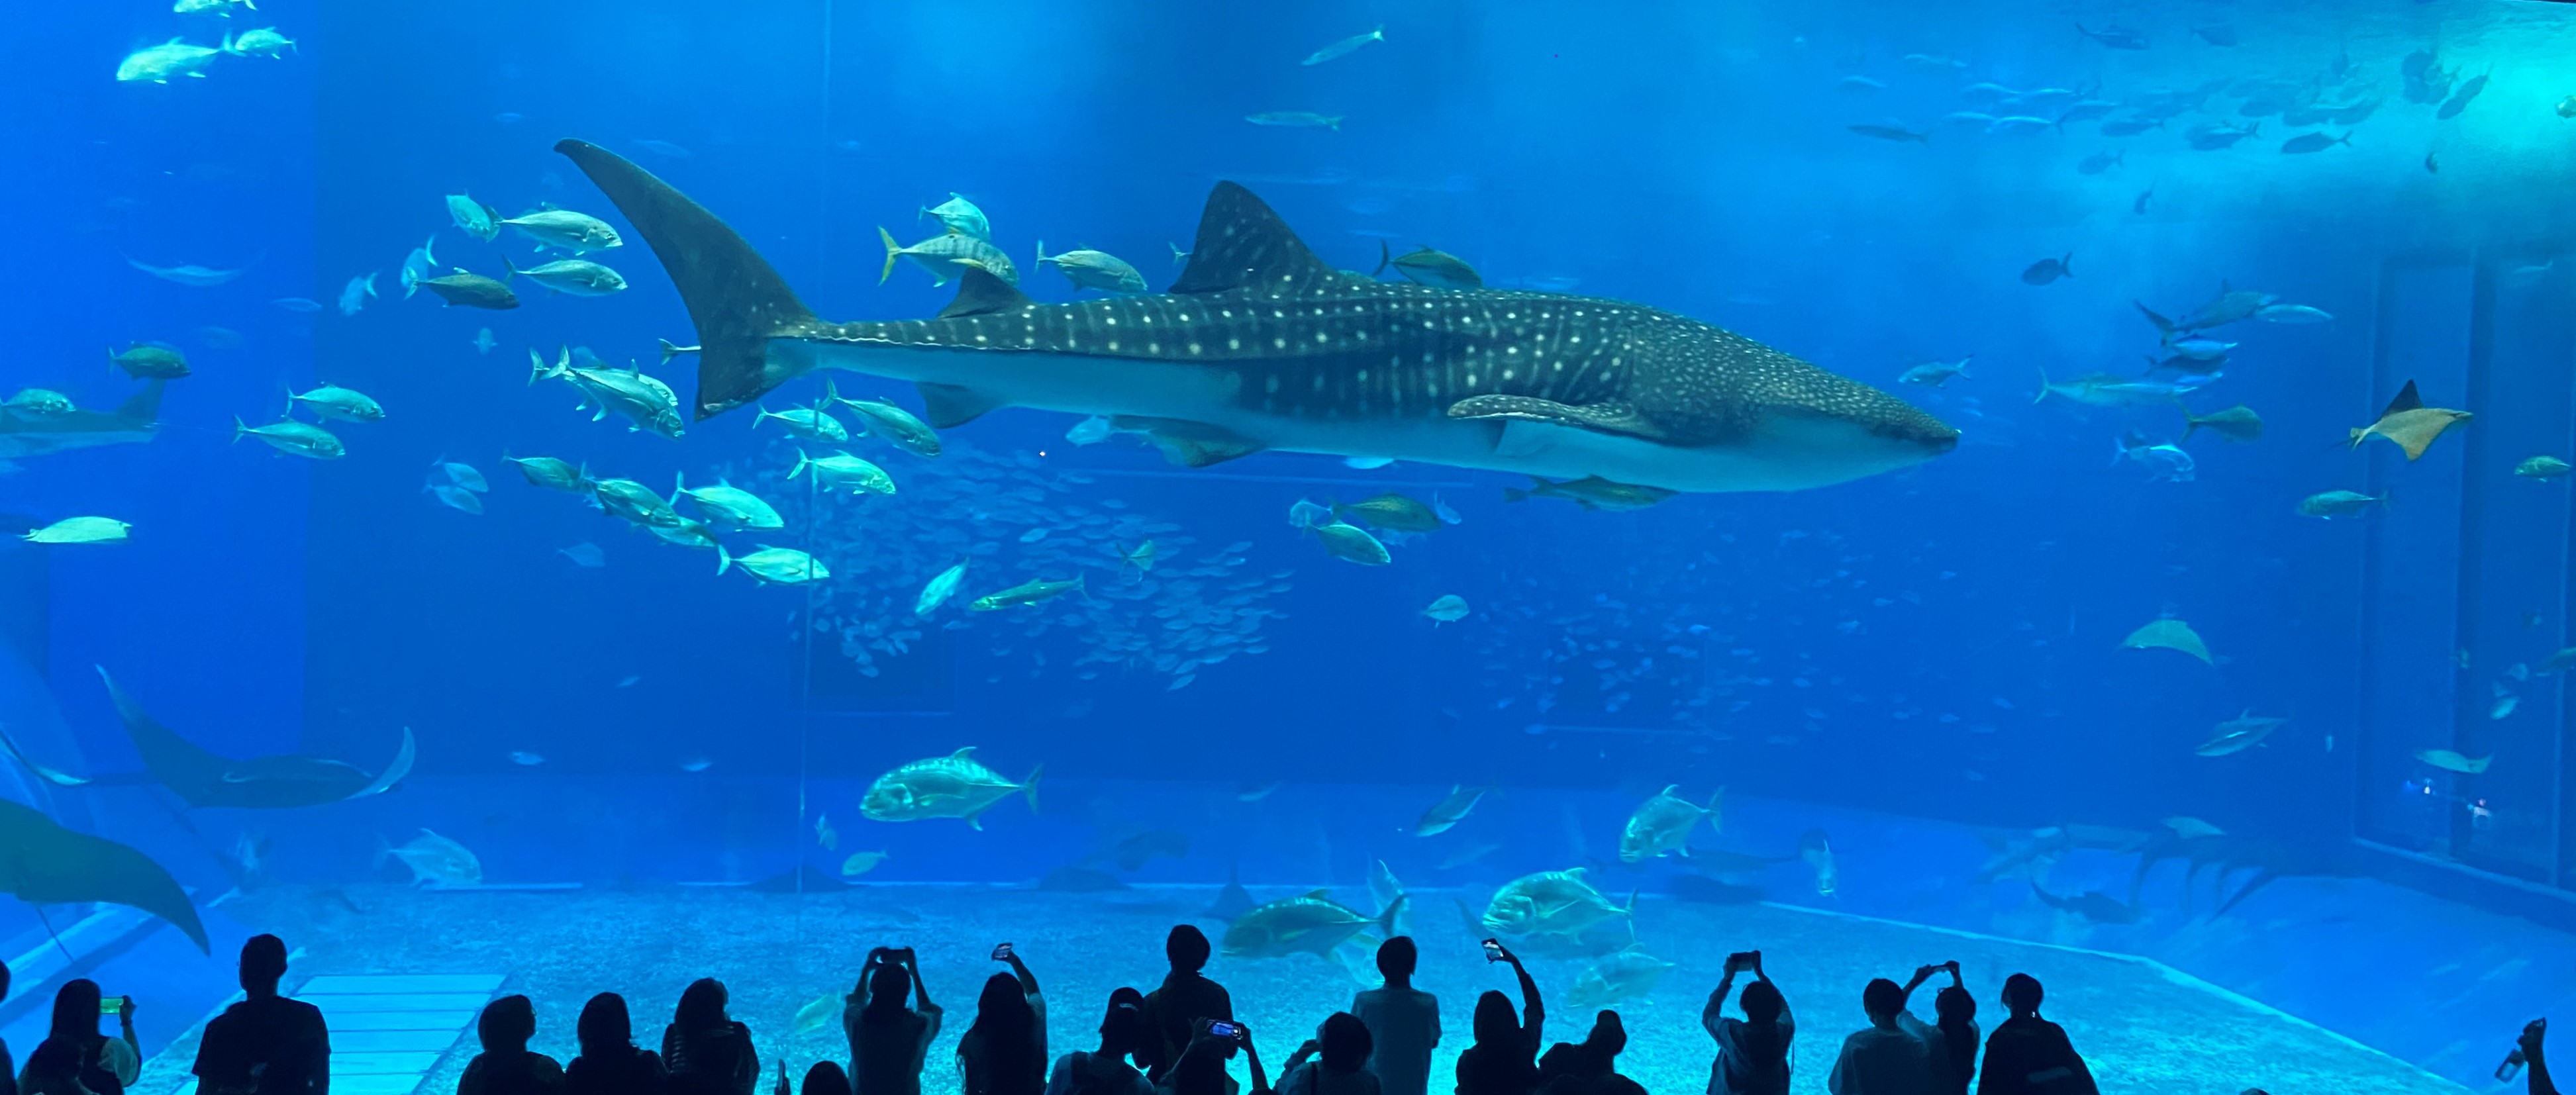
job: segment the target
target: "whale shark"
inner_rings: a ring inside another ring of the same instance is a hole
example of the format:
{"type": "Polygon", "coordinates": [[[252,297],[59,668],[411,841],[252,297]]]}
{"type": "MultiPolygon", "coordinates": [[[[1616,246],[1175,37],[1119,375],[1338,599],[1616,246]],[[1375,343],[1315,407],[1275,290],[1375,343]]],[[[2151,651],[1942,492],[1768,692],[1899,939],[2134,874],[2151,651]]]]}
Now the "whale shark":
{"type": "Polygon", "coordinates": [[[1174,463],[1197,468],[1269,450],[1380,458],[1696,492],[1789,491],[1830,485],[1918,464],[1955,448],[1958,431],[1894,396],[1707,323],[1625,301],[1500,289],[1453,289],[1374,279],[1329,268],[1259,197],[1229,181],[1211,189],[1187,264],[1166,292],[1060,304],[1039,304],[987,270],[960,263],[956,299],[932,319],[832,323],[817,318],[748,242],[708,210],[632,162],[582,140],[557,143],[647,241],[677,288],[698,333],[697,419],[739,408],[790,379],[831,368],[916,384],[933,427],[956,427],[998,407],[1020,407],[1109,417],[1113,428],[1148,435],[1174,463]]]}
{"type": "Polygon", "coordinates": [[[327,804],[385,793],[407,776],[415,760],[416,741],[407,727],[396,755],[382,771],[372,774],[337,760],[292,754],[263,756],[240,760],[223,757],[190,742],[156,720],[102,668],[97,668],[145,771],[85,777],[72,775],[36,763],[0,731],[0,751],[47,783],[64,787],[159,783],[192,808],[286,809],[327,804]]]}
{"type": "Polygon", "coordinates": [[[155,436],[158,411],[166,381],[158,378],[147,381],[142,389],[112,411],[77,410],[49,417],[25,417],[0,413],[0,467],[11,459],[45,455],[77,448],[148,442],[155,436]]]}

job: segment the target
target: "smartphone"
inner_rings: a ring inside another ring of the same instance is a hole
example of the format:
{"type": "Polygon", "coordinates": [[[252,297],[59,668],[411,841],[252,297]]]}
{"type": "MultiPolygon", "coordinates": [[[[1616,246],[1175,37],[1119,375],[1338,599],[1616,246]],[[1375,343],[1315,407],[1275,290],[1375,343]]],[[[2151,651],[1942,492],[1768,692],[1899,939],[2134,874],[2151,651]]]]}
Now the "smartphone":
{"type": "Polygon", "coordinates": [[[1726,959],[1724,968],[1726,972],[1734,972],[1749,968],[1751,964],[1749,952],[1737,952],[1729,954],[1726,959]]]}
{"type": "Polygon", "coordinates": [[[1238,1024],[1221,1021],[1215,1021],[1210,1023],[1209,1032],[1213,1037],[1235,1040],[1240,1040],[1243,1035],[1243,1028],[1238,1024]]]}
{"type": "Polygon", "coordinates": [[[2526,1063],[2526,1056],[2523,1050],[2518,1047],[2510,1052],[2493,1073],[2498,1082],[2510,1082],[2519,1076],[2526,1063]]]}
{"type": "Polygon", "coordinates": [[[992,960],[1000,961],[1009,959],[1013,953],[1013,945],[1008,942],[1003,942],[995,947],[991,955],[992,960]]]}
{"type": "Polygon", "coordinates": [[[1504,951],[1501,945],[1497,940],[1489,938],[1481,943],[1487,962],[1497,962],[1503,959],[1504,951]]]}
{"type": "Polygon", "coordinates": [[[123,1012],[127,1004],[127,996],[103,996],[100,1007],[102,1016],[117,1016],[123,1012]]]}

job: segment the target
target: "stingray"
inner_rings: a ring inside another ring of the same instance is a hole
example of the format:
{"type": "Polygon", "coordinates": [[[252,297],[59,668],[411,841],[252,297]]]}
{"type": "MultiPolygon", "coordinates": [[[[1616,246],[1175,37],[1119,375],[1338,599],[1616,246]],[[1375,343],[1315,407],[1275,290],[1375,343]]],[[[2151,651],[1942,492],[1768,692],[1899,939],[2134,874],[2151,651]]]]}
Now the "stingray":
{"type": "Polygon", "coordinates": [[[2211,655],[2203,639],[2182,620],[2166,618],[2154,621],[2139,628],[2122,641],[2122,647],[2138,649],[2161,648],[2174,650],[2193,656],[2206,663],[2213,663],[2211,655]]]}
{"type": "Polygon", "coordinates": [[[146,771],[81,778],[36,764],[2,734],[0,744],[10,756],[46,782],[65,787],[156,782],[170,789],[190,807],[281,809],[327,804],[384,793],[409,773],[415,754],[415,741],[406,727],[397,756],[382,772],[372,775],[342,761],[290,754],[236,760],[208,752],[156,721],[100,667],[99,671],[146,771]]]}
{"type": "Polygon", "coordinates": [[[2429,446],[2451,425],[2471,419],[2472,414],[2465,411],[2424,406],[2414,381],[2409,380],[2376,421],[2365,427],[2350,430],[2351,446],[2357,448],[2371,436],[2383,437],[2401,448],[2410,462],[2420,459],[2429,446]]]}
{"type": "Polygon", "coordinates": [[[179,928],[203,953],[210,949],[201,920],[184,891],[166,870],[139,850],[114,841],[66,829],[31,807],[0,799],[0,890],[34,905],[83,902],[102,902],[128,906],[161,918],[179,928]]]}

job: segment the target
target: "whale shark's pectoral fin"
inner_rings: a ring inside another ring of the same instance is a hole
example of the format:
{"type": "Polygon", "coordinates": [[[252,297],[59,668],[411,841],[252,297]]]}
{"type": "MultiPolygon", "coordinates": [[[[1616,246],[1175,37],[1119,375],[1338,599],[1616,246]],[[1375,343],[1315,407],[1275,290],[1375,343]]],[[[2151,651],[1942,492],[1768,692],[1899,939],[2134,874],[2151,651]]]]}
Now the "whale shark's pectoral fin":
{"type": "Polygon", "coordinates": [[[1116,431],[1146,433],[1172,463],[1193,468],[1205,467],[1262,451],[1267,445],[1219,426],[1185,420],[1122,415],[1111,418],[1111,428],[1116,431]]]}
{"type": "Polygon", "coordinates": [[[1004,405],[1004,399],[971,389],[955,385],[921,382],[916,385],[924,400],[925,409],[924,418],[935,429],[946,429],[965,424],[987,412],[1004,405]]]}
{"type": "Polygon", "coordinates": [[[1533,397],[1504,395],[1482,395],[1458,401],[1449,407],[1446,414],[1452,419],[1497,419],[1535,421],[1600,433],[1657,441],[1665,439],[1665,432],[1639,414],[1632,404],[1608,403],[1575,406],[1533,397]]]}
{"type": "Polygon", "coordinates": [[[102,902],[125,905],[159,917],[178,927],[203,952],[209,947],[205,927],[186,894],[165,869],[138,850],[116,842],[66,829],[34,808],[0,800],[0,890],[31,904],[102,902]]]}

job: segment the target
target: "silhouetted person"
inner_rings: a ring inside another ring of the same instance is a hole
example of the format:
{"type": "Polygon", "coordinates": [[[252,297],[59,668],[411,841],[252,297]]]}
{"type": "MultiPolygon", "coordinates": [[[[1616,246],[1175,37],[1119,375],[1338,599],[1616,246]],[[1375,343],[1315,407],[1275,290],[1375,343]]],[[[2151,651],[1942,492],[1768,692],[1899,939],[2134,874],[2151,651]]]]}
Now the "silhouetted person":
{"type": "Polygon", "coordinates": [[[287,968],[287,948],[276,935],[261,934],[246,940],[239,955],[238,981],[246,997],[207,1023],[193,1068],[202,1095],[328,1095],[330,1050],[325,1019],[315,1005],[281,996],[278,988],[287,968]]]}
{"type": "Polygon", "coordinates": [[[957,1047],[965,1095],[1038,1095],[1046,1085],[1048,1057],[1044,998],[1034,977],[1010,943],[995,947],[994,960],[1008,962],[1013,972],[992,974],[979,996],[977,1015],[957,1047]]]}
{"type": "Polygon", "coordinates": [[[666,1089],[674,1095],[751,1095],[759,1077],[758,1056],[746,1026],[727,1015],[728,992],[720,981],[704,977],[690,984],[684,991],[663,1034],[661,1056],[667,1074],[666,1089]]]}
{"type": "Polygon", "coordinates": [[[1233,1095],[1241,1089],[1227,1073],[1225,1062],[1240,1048],[1246,1055],[1254,1095],[1266,1095],[1271,1090],[1248,1028],[1241,1023],[1230,1023],[1237,1033],[1228,1036],[1217,1033],[1213,1026],[1221,1020],[1201,1019],[1193,1022],[1191,1038],[1183,1050],[1174,1058],[1167,1081],[1160,1086],[1172,1095],[1233,1095]]]}
{"type": "Polygon", "coordinates": [[[1161,986],[1147,995],[1147,1014],[1158,1035],[1151,1058],[1146,1060],[1150,1078],[1161,1085],[1183,1051],[1199,1040],[1193,1035],[1200,1020],[1232,1021],[1234,1017],[1230,996],[1222,986],[1200,973],[1213,951],[1208,940],[1195,926],[1184,924],[1173,927],[1167,936],[1166,953],[1170,969],[1161,986]]]}
{"type": "Polygon", "coordinates": [[[2528,1023],[2517,1040],[2526,1060],[2527,1095],[2559,1095],[2549,1076],[2543,1052],[2547,1019],[2541,1018],[2528,1023]]]}
{"type": "Polygon", "coordinates": [[[1378,1079],[1382,1095],[1426,1095],[1433,1051],[1439,1043],[1441,1033],[1437,1000],[1433,994],[1412,987],[1411,980],[1418,962],[1417,944],[1408,936],[1393,936],[1380,945],[1375,956],[1378,968],[1385,979],[1385,987],[1357,992],[1350,1011],[1370,1033],[1373,1047],[1367,1067],[1378,1079]]]}
{"type": "Polygon", "coordinates": [[[497,998],[483,1008],[476,1027],[482,1051],[471,1060],[458,1084],[457,1095],[563,1095],[567,1084],[560,1064],[548,1056],[526,1049],[536,1032],[536,1019],[530,999],[522,994],[497,998]]]}
{"type": "Polygon", "coordinates": [[[1936,1030],[1945,1048],[1949,1072],[1936,1078],[1936,1087],[1940,1095],[1966,1095],[1975,1076],[1981,1032],[1975,1019],[1976,1004],[1972,994],[1965,988],[1957,963],[1952,961],[1939,968],[1950,973],[1952,984],[1941,989],[1935,997],[1936,1030]]]}
{"type": "Polygon", "coordinates": [[[1073,1051],[1056,1060],[1044,1090],[1044,1095],[1153,1095],[1153,1085],[1125,1059],[1154,1034],[1145,1014],[1143,994],[1124,986],[1111,994],[1099,1028],[1099,1048],[1092,1051],[1073,1051]]]}
{"type": "MultiPolygon", "coordinates": [[[[1889,979],[1879,978],[1867,983],[1862,1002],[1871,1025],[1847,1037],[1827,1084],[1832,1095],[1933,1095],[1936,1076],[1947,1074],[1948,1066],[1938,1033],[1907,1011],[1908,992],[1889,979]]],[[[1918,981],[1929,974],[1918,969],[1918,981]]]]}
{"type": "Polygon", "coordinates": [[[860,975],[865,997],[854,992],[844,1007],[843,1024],[851,1055],[850,1077],[855,1095],[920,1095],[920,1078],[928,1048],[940,1030],[944,1012],[931,1001],[919,977],[912,949],[874,948],[869,954],[860,975]],[[907,1006],[911,998],[918,998],[918,1008],[907,1006]]]}
{"type": "Polygon", "coordinates": [[[18,1079],[19,1088],[30,1095],[120,1095],[140,1074],[141,1059],[132,1023],[132,1006],[130,996],[119,1009],[120,1037],[106,1037],[98,1031],[103,993],[95,982],[77,978],[64,984],[55,997],[48,1034],[31,1055],[18,1079]]]}
{"type": "MultiPolygon", "coordinates": [[[[851,1095],[851,1086],[848,1074],[838,1062],[825,1060],[811,1065],[803,1078],[798,1095],[851,1095]]],[[[784,1064],[782,1060],[781,1069],[783,1074],[784,1064]]]]}
{"type": "Polygon", "coordinates": [[[600,993],[586,1002],[577,1022],[579,1053],[565,1069],[567,1095],[663,1095],[667,1084],[666,1068],[658,1054],[633,1045],[630,1013],[623,997],[615,993],[600,993]]]}
{"type": "Polygon", "coordinates": [[[1473,1044],[1462,1052],[1455,1066],[1456,1095],[1528,1095],[1538,1087],[1537,1059],[1542,1035],[1544,1011],[1537,986],[1515,954],[1496,943],[1488,961],[1508,962],[1517,977],[1523,1001],[1522,1014],[1516,1022],[1508,996],[1488,990],[1479,997],[1472,1020],[1473,1044]]]}
{"type": "Polygon", "coordinates": [[[2096,1095],[2098,1090],[2093,1077],[2061,1027],[2037,1014],[2044,995],[2039,980],[2018,972],[2007,979],[2002,990],[2002,1001],[2011,1015],[1989,1037],[1977,1086],[1978,1095],[2096,1095]]]}
{"type": "Polygon", "coordinates": [[[1581,1042],[1555,1044],[1539,1059],[1539,1080],[1543,1086],[1570,1078],[1576,1090],[1589,1090],[1594,1084],[1616,1073],[1616,1056],[1625,1048],[1627,1037],[1621,1018],[1615,1010],[1603,1009],[1596,1014],[1596,1022],[1581,1042]]]}
{"type": "Polygon", "coordinates": [[[1719,1048],[1713,1064],[1707,1095],[1787,1095],[1791,1072],[1789,1051],[1795,1032],[1794,1021],[1781,994],[1762,969],[1760,951],[1730,954],[1721,980],[1705,1004],[1700,1020],[1719,1048]],[[1744,988],[1738,1002],[1746,1018],[1737,1020],[1722,1013],[1735,975],[1749,969],[1756,979],[1744,988]]]}
{"type": "Polygon", "coordinates": [[[1275,1090],[1281,1095],[1381,1095],[1382,1086],[1378,1077],[1366,1068],[1373,1050],[1372,1033],[1356,1015],[1337,1011],[1318,1026],[1317,1037],[1304,1043],[1283,1065],[1282,1076],[1275,1090]]]}

